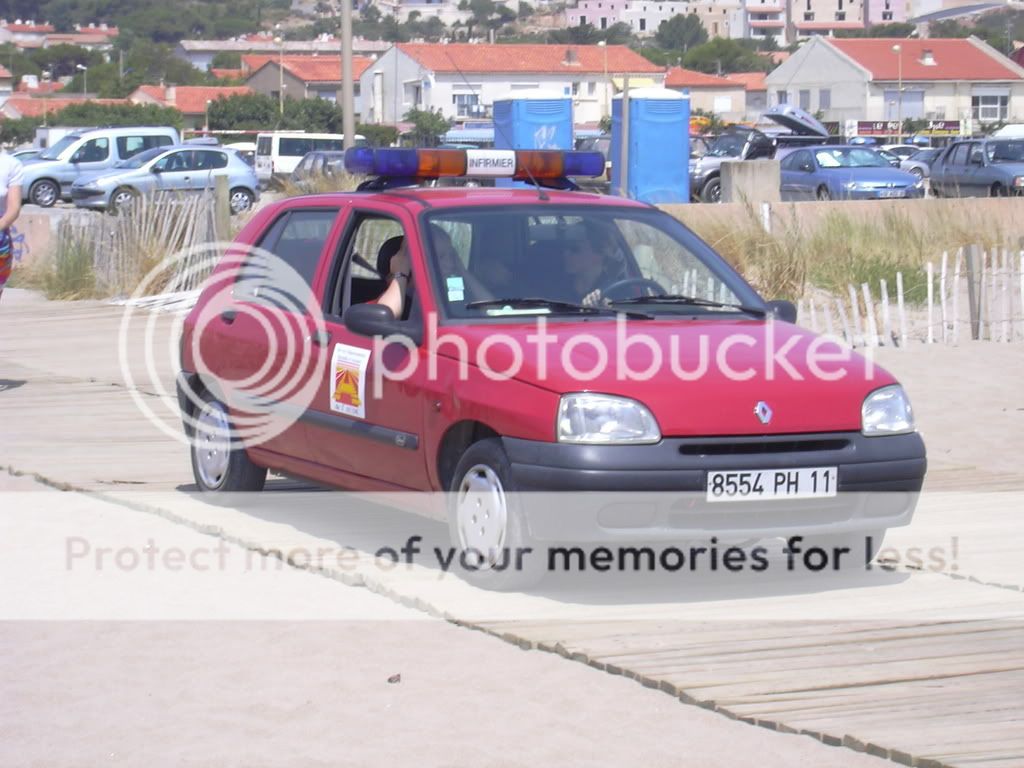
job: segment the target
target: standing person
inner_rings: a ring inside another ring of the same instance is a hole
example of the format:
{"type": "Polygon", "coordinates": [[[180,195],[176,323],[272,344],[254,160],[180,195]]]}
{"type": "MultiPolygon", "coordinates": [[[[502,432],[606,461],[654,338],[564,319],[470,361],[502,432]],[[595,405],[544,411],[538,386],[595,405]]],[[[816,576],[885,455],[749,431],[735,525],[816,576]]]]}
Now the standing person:
{"type": "Polygon", "coordinates": [[[9,154],[4,152],[0,154],[0,297],[13,268],[14,254],[11,227],[20,214],[22,198],[23,170],[20,162],[9,154]]]}

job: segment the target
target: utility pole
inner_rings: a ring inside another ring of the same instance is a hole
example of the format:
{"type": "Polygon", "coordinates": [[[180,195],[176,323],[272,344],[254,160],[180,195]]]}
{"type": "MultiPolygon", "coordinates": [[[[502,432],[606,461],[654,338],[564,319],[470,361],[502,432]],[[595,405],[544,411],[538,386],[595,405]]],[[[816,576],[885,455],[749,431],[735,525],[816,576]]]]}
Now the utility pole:
{"type": "Polygon", "coordinates": [[[347,149],[355,146],[354,93],[354,86],[352,66],[353,58],[352,23],[352,0],[342,0],[341,14],[342,22],[341,28],[342,46],[341,52],[342,66],[342,79],[343,141],[343,147],[347,149]]]}
{"type": "Polygon", "coordinates": [[[893,53],[896,53],[898,61],[898,78],[897,111],[898,135],[897,143],[902,144],[903,140],[902,104],[903,94],[902,69],[902,47],[899,43],[892,46],[893,53]]]}

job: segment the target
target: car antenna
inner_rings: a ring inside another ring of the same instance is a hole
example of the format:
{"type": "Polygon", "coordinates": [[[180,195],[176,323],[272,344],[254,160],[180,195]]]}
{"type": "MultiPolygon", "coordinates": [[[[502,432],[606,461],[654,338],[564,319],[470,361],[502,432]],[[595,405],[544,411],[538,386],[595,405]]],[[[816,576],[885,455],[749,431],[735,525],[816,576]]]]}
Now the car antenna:
{"type": "MultiPolygon", "coordinates": [[[[479,95],[474,87],[468,80],[463,72],[459,67],[452,57],[449,50],[444,46],[445,55],[471,93],[479,99],[479,95]]],[[[528,162],[523,167],[532,185],[537,189],[539,201],[548,202],[550,199],[547,193],[539,183],[530,170],[528,162]]],[[[494,130],[499,131],[508,144],[512,144],[508,137],[495,122],[494,130]]]]}

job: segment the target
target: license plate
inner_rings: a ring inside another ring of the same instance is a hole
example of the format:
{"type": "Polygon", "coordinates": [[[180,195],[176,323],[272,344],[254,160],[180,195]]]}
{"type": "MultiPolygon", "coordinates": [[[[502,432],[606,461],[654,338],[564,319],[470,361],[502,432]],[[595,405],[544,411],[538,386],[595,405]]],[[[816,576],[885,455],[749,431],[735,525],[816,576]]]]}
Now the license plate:
{"type": "Polygon", "coordinates": [[[904,190],[900,189],[887,189],[879,191],[879,198],[900,198],[904,196],[904,190]]]}
{"type": "Polygon", "coordinates": [[[837,495],[838,471],[836,467],[821,467],[815,468],[753,470],[737,471],[716,471],[708,473],[706,498],[708,502],[722,502],[833,497],[837,495]]]}

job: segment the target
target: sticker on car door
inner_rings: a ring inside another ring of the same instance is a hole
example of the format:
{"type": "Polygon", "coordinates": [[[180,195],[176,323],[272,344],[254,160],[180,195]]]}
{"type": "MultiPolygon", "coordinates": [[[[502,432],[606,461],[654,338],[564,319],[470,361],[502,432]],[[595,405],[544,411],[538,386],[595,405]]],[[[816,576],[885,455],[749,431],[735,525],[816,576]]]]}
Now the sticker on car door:
{"type": "Polygon", "coordinates": [[[330,402],[331,411],[362,419],[366,416],[365,397],[366,374],[371,350],[336,343],[333,351],[330,402]]]}

